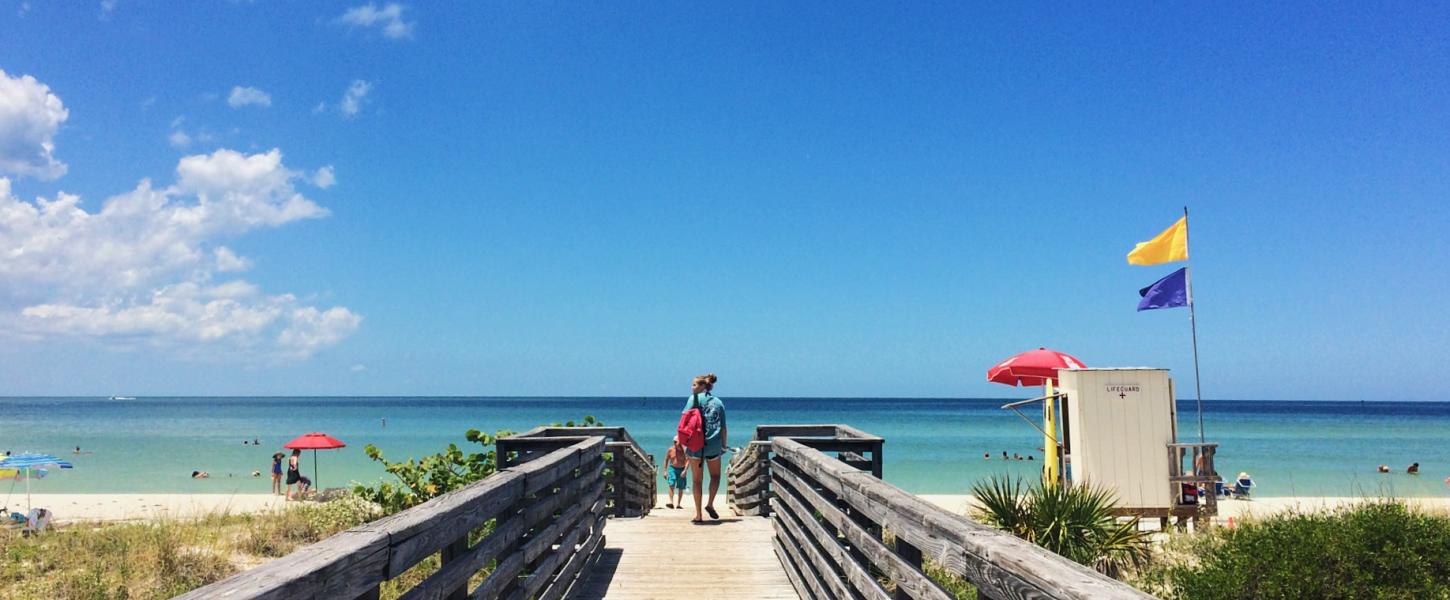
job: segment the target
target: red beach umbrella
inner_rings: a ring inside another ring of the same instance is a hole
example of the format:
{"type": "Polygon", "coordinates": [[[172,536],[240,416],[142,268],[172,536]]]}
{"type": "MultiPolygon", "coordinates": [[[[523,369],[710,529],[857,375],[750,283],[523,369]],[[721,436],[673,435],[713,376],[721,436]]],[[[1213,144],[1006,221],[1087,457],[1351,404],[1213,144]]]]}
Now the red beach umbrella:
{"type": "Polygon", "coordinates": [[[1057,380],[1057,369],[1066,368],[1085,368],[1084,364],[1075,357],[1063,352],[1040,348],[1012,356],[994,366],[987,371],[987,381],[1014,386],[1042,386],[1057,380]]]}
{"type": "Polygon", "coordinates": [[[1085,368],[1084,364],[1074,356],[1061,352],[1040,348],[1015,355],[997,364],[987,371],[987,381],[1015,386],[1044,386],[1044,449],[1043,474],[1044,482],[1057,483],[1059,472],[1058,447],[1056,436],[1056,419],[1051,387],[1058,379],[1057,370],[1063,368],[1085,368]]]}
{"type": "MultiPolygon", "coordinates": [[[[347,444],[322,432],[311,432],[302,435],[287,443],[283,447],[289,449],[305,450],[309,449],[314,450],[314,476],[320,481],[317,469],[317,450],[344,448],[347,444]]],[[[315,487],[321,489],[320,482],[315,487]]]]}

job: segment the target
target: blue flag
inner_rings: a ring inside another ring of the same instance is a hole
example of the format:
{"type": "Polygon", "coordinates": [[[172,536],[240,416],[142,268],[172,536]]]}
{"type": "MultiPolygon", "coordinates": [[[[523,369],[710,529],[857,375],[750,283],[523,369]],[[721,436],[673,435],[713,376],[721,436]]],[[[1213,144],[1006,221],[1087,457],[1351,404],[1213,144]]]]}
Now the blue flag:
{"type": "Polygon", "coordinates": [[[1140,289],[1139,293],[1142,298],[1137,307],[1137,311],[1187,306],[1186,268],[1181,268],[1166,276],[1147,287],[1140,289]]]}

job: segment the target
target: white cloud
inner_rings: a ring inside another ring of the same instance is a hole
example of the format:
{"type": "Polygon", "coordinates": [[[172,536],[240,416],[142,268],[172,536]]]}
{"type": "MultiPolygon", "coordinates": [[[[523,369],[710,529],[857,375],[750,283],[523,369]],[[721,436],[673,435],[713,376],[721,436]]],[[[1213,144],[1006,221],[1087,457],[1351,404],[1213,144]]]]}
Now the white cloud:
{"type": "Polygon", "coordinates": [[[167,136],[168,142],[174,148],[183,149],[188,147],[193,143],[208,144],[216,138],[211,133],[204,129],[196,131],[188,131],[184,126],[186,119],[183,115],[172,119],[170,126],[172,130],[167,136]]]}
{"type": "Polygon", "coordinates": [[[372,84],[364,80],[354,80],[345,92],[339,106],[339,110],[347,117],[353,117],[360,111],[368,93],[371,91],[372,84]]]}
{"type": "Polygon", "coordinates": [[[117,5],[117,0],[101,0],[100,5],[101,11],[98,17],[102,20],[109,20],[117,5]]]}
{"type": "Polygon", "coordinates": [[[54,198],[25,202],[11,194],[11,181],[0,176],[0,328],[28,339],[67,336],[91,338],[121,346],[143,342],[188,356],[206,355],[270,359],[300,359],[339,342],[357,328],[362,318],[344,307],[314,307],[291,294],[267,295],[251,282],[235,279],[217,282],[218,278],[250,268],[253,262],[220,243],[224,240],[254,230],[325,216],[328,211],[298,193],[293,184],[308,177],[283,165],[280,150],[248,155],[225,149],[179,160],[176,184],[160,189],[143,179],[134,190],[106,199],[94,213],[84,209],[78,196],[61,193],[54,198]]]}
{"type": "Polygon", "coordinates": [[[68,111],[58,97],[51,92],[49,87],[29,75],[11,77],[0,68],[0,173],[49,180],[58,178],[66,173],[68,167],[55,159],[53,138],[60,126],[68,117],[68,111]]]}
{"type": "Polygon", "coordinates": [[[221,272],[235,272],[244,271],[250,269],[252,265],[250,259],[236,255],[232,250],[223,246],[214,249],[215,263],[215,269],[221,272]]]}
{"type": "Polygon", "coordinates": [[[177,129],[179,130],[173,130],[168,136],[168,141],[170,145],[176,148],[184,148],[188,146],[192,143],[192,138],[185,131],[177,129]]]}
{"type": "Polygon", "coordinates": [[[270,95],[263,91],[252,87],[233,86],[227,101],[230,106],[234,108],[239,108],[247,106],[253,106],[268,107],[272,104],[270,95]]]}
{"type": "Polygon", "coordinates": [[[311,179],[312,184],[322,189],[326,189],[332,187],[336,182],[333,166],[329,165],[317,169],[311,179]]]}
{"type": "Polygon", "coordinates": [[[351,366],[349,370],[355,373],[362,372],[366,370],[366,366],[360,363],[356,363],[351,366]]]}
{"type": "Polygon", "coordinates": [[[384,36],[390,39],[411,38],[416,22],[405,21],[402,16],[405,7],[396,3],[386,4],[381,10],[376,4],[371,3],[351,8],[338,18],[337,22],[353,27],[376,28],[380,30],[384,36]]]}

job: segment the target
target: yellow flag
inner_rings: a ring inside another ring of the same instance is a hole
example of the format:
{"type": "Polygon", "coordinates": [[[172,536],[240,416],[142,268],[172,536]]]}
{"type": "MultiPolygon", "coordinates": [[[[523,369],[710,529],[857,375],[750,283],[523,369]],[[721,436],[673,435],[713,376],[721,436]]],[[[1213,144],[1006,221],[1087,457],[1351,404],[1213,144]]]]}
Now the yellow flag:
{"type": "Polygon", "coordinates": [[[1177,261],[1188,260],[1187,235],[1187,225],[1186,216],[1181,218],[1168,228],[1149,241],[1139,243],[1127,256],[1128,263],[1135,265],[1154,265],[1177,261]]]}

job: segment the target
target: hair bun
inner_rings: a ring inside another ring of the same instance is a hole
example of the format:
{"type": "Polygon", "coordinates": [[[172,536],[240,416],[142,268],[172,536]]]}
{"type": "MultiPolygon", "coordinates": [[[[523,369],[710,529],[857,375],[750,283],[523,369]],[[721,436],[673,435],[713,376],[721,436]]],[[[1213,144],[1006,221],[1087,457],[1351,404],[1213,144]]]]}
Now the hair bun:
{"type": "Polygon", "coordinates": [[[715,374],[710,373],[705,376],[707,381],[712,385],[717,382],[717,378],[715,374]]]}

